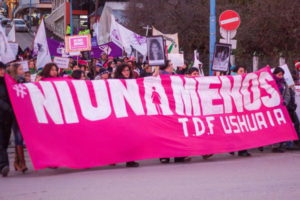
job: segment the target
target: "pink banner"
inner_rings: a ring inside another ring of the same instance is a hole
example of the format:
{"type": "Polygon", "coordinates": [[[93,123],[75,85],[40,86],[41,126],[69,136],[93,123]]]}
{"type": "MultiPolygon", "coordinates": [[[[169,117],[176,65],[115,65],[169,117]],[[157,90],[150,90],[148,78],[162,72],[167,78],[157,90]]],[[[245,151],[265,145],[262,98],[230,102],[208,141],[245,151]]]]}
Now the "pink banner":
{"type": "Polygon", "coordinates": [[[48,167],[86,168],[128,161],[154,158],[212,154],[230,152],[268,145],[279,142],[297,139],[296,133],[289,117],[269,68],[265,68],[255,73],[250,73],[243,76],[214,76],[189,78],[181,76],[170,76],[150,77],[142,79],[122,80],[117,79],[107,80],[88,81],[65,79],[51,79],[37,83],[15,84],[10,77],[6,76],[8,89],[15,113],[30,154],[35,169],[40,169],[48,167]]]}

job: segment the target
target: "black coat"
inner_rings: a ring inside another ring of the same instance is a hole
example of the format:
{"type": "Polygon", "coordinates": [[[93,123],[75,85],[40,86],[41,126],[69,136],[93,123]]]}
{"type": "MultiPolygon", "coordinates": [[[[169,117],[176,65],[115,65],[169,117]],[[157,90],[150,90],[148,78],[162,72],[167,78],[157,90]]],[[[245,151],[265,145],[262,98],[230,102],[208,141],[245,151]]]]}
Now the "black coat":
{"type": "Polygon", "coordinates": [[[7,90],[6,85],[4,78],[5,77],[0,77],[0,123],[8,123],[12,120],[13,114],[13,112],[9,97],[7,90]]]}

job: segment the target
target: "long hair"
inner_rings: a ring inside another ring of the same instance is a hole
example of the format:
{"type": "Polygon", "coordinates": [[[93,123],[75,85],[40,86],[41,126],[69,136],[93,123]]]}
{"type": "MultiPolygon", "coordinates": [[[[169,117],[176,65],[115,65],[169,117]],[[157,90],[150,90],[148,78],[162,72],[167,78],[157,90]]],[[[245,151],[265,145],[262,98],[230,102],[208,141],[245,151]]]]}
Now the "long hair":
{"type": "Polygon", "coordinates": [[[113,77],[121,79],[127,79],[123,76],[122,72],[127,66],[130,72],[129,80],[130,79],[133,77],[133,73],[130,67],[128,66],[130,65],[124,64],[120,65],[122,66],[117,66],[116,73],[115,71],[115,76],[113,77]]]}
{"type": "Polygon", "coordinates": [[[190,75],[194,72],[196,71],[199,72],[199,69],[195,67],[192,67],[188,69],[186,74],[190,75]]]}
{"type": "Polygon", "coordinates": [[[50,72],[52,67],[55,66],[55,67],[57,71],[57,75],[58,73],[58,68],[56,64],[54,63],[49,63],[45,65],[40,75],[41,77],[46,78],[50,78],[51,76],[50,77],[50,72]]]}
{"type": "Polygon", "coordinates": [[[158,55],[158,59],[161,60],[163,59],[162,50],[161,44],[156,40],[154,38],[152,41],[151,39],[149,51],[150,51],[150,60],[155,60],[154,57],[154,55],[152,51],[152,47],[155,43],[156,44],[158,49],[159,49],[158,55]]]}
{"type": "Polygon", "coordinates": [[[171,61],[172,60],[167,60],[165,65],[158,67],[161,69],[159,70],[164,70],[169,67],[169,65],[171,61]]]}
{"type": "Polygon", "coordinates": [[[17,79],[17,74],[18,76],[17,71],[18,69],[21,65],[19,63],[15,63],[15,64],[10,65],[9,70],[8,72],[11,77],[15,80],[17,79]]]}
{"type": "Polygon", "coordinates": [[[83,73],[84,75],[84,72],[80,70],[76,70],[72,72],[71,76],[73,79],[77,79],[80,80],[82,75],[83,73]]]}
{"type": "Polygon", "coordinates": [[[242,66],[237,66],[239,67],[235,67],[233,71],[233,72],[237,73],[239,70],[239,69],[243,68],[245,71],[246,72],[247,71],[246,67],[242,66]]]}
{"type": "Polygon", "coordinates": [[[284,76],[285,71],[284,73],[284,70],[280,67],[276,67],[273,72],[274,76],[275,75],[281,72],[282,72],[284,76]]]}
{"type": "Polygon", "coordinates": [[[32,59],[28,61],[28,66],[30,62],[32,62],[34,67],[34,70],[36,73],[37,69],[36,65],[34,61],[34,59],[33,61],[32,59]]]}

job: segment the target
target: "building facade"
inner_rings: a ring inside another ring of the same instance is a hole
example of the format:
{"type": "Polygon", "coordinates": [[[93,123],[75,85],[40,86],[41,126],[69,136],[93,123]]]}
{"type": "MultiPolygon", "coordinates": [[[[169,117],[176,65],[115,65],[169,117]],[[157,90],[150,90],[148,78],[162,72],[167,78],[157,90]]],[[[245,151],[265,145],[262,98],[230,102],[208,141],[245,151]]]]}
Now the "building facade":
{"type": "MultiPolygon", "coordinates": [[[[51,14],[47,17],[46,22],[46,27],[54,34],[63,40],[65,36],[66,30],[67,25],[71,25],[70,14],[70,5],[71,5],[69,0],[52,0],[52,9],[51,14]]],[[[95,0],[72,0],[72,16],[73,34],[77,34],[81,28],[85,29],[87,28],[92,29],[93,22],[95,24],[95,0]]],[[[111,4],[112,7],[120,7],[119,3],[123,9],[125,0],[115,1],[111,1],[99,0],[99,5],[97,11],[98,19],[101,15],[102,11],[105,4],[111,4]]]]}
{"type": "Polygon", "coordinates": [[[18,5],[14,11],[13,16],[15,18],[21,18],[25,19],[29,24],[29,16],[31,16],[31,22],[33,25],[37,25],[39,21],[42,17],[47,15],[50,14],[51,10],[52,4],[51,0],[18,0],[18,5]]]}

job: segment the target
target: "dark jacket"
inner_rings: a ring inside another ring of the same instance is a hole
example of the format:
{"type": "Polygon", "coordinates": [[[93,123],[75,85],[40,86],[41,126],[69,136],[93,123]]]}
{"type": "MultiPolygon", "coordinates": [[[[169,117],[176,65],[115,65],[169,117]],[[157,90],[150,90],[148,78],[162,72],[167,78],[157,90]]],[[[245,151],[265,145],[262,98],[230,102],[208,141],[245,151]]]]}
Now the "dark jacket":
{"type": "Polygon", "coordinates": [[[26,80],[24,76],[16,76],[16,82],[19,83],[26,83],[26,80]]]}
{"type": "Polygon", "coordinates": [[[5,77],[0,77],[0,123],[6,123],[11,121],[12,119],[13,113],[9,97],[7,90],[6,85],[4,78],[5,77]]]}
{"type": "Polygon", "coordinates": [[[291,88],[289,88],[290,100],[287,105],[287,108],[289,112],[295,112],[297,108],[297,104],[295,98],[295,91],[291,88]]]}

